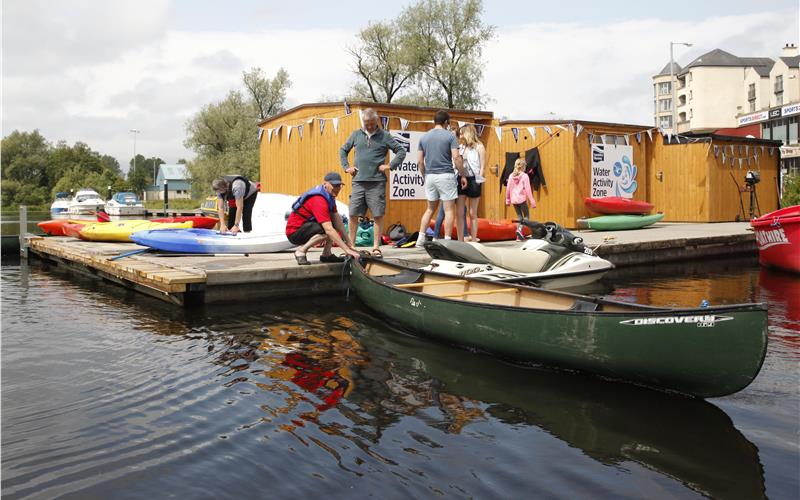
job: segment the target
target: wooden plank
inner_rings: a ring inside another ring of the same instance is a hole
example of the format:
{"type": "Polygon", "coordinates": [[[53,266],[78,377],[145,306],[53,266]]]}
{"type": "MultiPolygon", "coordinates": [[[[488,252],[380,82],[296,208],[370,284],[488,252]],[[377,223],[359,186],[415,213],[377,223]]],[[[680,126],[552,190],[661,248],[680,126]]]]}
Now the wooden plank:
{"type": "Polygon", "coordinates": [[[504,288],[492,290],[478,291],[474,291],[464,292],[456,294],[435,295],[436,297],[445,298],[454,298],[472,295],[486,295],[507,292],[516,292],[518,295],[521,290],[517,288],[512,288],[504,288]]]}
{"type": "Polygon", "coordinates": [[[467,280],[461,279],[455,280],[448,280],[428,282],[411,283],[394,285],[397,288],[415,288],[435,285],[452,284],[463,283],[467,283],[467,280]]]}

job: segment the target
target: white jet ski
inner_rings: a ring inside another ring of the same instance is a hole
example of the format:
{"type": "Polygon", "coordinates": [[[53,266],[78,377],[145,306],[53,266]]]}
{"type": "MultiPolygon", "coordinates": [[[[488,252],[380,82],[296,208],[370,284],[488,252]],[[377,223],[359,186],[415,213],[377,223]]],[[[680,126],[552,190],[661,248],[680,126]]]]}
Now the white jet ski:
{"type": "Polygon", "coordinates": [[[548,289],[577,287],[597,281],[609,270],[615,268],[612,263],[598,256],[589,248],[584,245],[582,238],[577,237],[553,223],[542,224],[526,221],[522,223],[532,229],[534,238],[526,240],[521,246],[512,248],[491,247],[478,243],[453,240],[439,240],[425,243],[425,249],[433,259],[431,263],[422,269],[457,276],[467,276],[486,280],[528,284],[548,289]]]}

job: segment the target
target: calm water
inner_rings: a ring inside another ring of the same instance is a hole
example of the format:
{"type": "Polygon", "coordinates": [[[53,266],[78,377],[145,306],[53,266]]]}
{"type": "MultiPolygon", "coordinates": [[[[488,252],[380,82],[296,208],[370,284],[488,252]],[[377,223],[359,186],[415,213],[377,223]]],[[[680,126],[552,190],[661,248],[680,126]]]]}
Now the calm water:
{"type": "Polygon", "coordinates": [[[770,302],[770,348],[763,371],[752,385],[735,396],[699,401],[579,375],[523,368],[406,335],[383,324],[353,298],[335,297],[298,302],[269,302],[183,311],[112,285],[70,277],[57,271],[5,262],[2,268],[2,493],[4,497],[140,498],[145,497],[231,498],[236,497],[301,498],[320,494],[334,497],[629,498],[797,498],[800,493],[800,393],[800,279],[761,271],[751,260],[617,272],[614,289],[594,291],[655,304],[695,305],[705,298],[713,303],[770,302]]]}

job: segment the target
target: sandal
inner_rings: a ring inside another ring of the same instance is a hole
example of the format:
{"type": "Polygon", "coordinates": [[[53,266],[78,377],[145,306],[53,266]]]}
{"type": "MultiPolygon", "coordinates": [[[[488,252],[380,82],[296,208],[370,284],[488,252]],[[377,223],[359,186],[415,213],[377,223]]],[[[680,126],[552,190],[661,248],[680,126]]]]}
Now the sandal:
{"type": "Polygon", "coordinates": [[[298,265],[310,265],[310,263],[307,259],[306,255],[304,254],[302,255],[294,254],[296,260],[298,265]]]}
{"type": "Polygon", "coordinates": [[[339,263],[344,262],[345,258],[341,256],[338,256],[334,254],[329,254],[331,255],[321,255],[320,258],[320,262],[323,263],[339,263]]]}
{"type": "Polygon", "coordinates": [[[371,253],[371,256],[374,258],[378,259],[382,259],[383,257],[382,251],[378,248],[374,248],[371,253]]]}

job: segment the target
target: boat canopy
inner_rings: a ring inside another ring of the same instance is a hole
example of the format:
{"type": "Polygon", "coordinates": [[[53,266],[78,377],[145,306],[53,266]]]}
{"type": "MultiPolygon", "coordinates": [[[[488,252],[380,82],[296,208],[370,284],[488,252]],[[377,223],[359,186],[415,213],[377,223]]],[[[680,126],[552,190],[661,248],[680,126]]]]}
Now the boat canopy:
{"type": "Polygon", "coordinates": [[[57,192],[55,196],[56,199],[70,198],[70,194],[67,192],[57,192]]]}
{"type": "Polygon", "coordinates": [[[112,199],[118,203],[123,204],[139,203],[140,201],[138,197],[135,193],[131,192],[119,192],[114,195],[112,199]]]}

